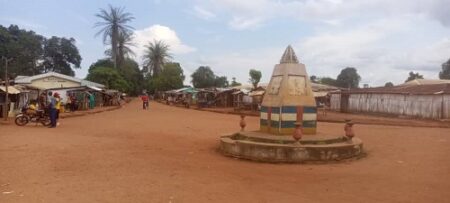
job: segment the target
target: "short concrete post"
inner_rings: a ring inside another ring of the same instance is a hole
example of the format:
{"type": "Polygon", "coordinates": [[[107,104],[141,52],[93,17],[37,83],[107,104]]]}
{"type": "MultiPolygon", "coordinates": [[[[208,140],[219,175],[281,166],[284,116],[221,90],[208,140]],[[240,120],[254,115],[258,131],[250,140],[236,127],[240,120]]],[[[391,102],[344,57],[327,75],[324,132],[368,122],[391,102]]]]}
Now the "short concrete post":
{"type": "Polygon", "coordinates": [[[245,131],[244,130],[246,126],[245,115],[243,114],[240,115],[241,118],[240,123],[241,131],[245,131]]]}
{"type": "Polygon", "coordinates": [[[351,142],[352,138],[356,135],[355,134],[352,127],[353,127],[354,123],[350,120],[346,120],[346,123],[344,129],[346,138],[350,140],[351,142]]]}

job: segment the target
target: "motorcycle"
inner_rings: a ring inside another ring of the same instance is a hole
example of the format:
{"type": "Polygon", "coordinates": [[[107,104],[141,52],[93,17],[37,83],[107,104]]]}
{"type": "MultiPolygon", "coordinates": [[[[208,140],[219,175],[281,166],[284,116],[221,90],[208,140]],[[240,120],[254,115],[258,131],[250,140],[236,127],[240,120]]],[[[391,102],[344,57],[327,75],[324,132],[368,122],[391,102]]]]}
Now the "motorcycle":
{"type": "Polygon", "coordinates": [[[51,121],[49,115],[42,110],[36,110],[36,113],[31,113],[29,112],[27,107],[23,107],[21,113],[16,116],[15,120],[15,124],[19,126],[23,126],[29,123],[29,122],[33,122],[37,124],[40,123],[45,126],[49,126],[51,125],[51,121]]]}

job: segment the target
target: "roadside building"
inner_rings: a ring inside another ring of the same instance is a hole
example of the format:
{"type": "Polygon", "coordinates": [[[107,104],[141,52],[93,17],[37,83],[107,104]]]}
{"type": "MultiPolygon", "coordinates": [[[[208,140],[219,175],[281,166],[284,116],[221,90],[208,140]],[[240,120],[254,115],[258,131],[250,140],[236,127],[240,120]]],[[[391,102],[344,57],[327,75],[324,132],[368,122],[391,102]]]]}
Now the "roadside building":
{"type": "Polygon", "coordinates": [[[41,89],[64,88],[75,87],[89,86],[103,89],[106,87],[102,84],[97,83],[62,74],[54,72],[50,72],[46,73],[32,76],[17,76],[15,79],[15,84],[20,84],[29,86],[41,89]]]}
{"type": "Polygon", "coordinates": [[[407,116],[432,119],[450,119],[450,80],[425,80],[415,80],[398,86],[390,87],[365,88],[361,89],[354,89],[331,93],[331,109],[342,112],[351,112],[378,113],[399,116],[407,116]]]}

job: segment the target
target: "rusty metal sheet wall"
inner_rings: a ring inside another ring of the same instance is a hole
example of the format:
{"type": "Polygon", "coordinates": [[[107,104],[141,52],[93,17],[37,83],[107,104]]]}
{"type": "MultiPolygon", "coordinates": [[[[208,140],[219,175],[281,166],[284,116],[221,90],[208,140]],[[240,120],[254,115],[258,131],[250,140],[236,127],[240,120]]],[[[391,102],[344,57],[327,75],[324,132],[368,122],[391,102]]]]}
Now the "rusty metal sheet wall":
{"type": "MultiPolygon", "coordinates": [[[[348,109],[351,112],[359,112],[382,113],[397,115],[403,115],[423,118],[440,119],[450,119],[450,95],[413,95],[391,94],[367,94],[350,94],[348,109]]],[[[340,109],[340,94],[333,94],[331,97],[331,109],[339,111],[340,109]]]]}
{"type": "Polygon", "coordinates": [[[330,98],[330,107],[332,110],[339,111],[340,109],[340,96],[342,95],[338,94],[332,94],[330,98]]]}

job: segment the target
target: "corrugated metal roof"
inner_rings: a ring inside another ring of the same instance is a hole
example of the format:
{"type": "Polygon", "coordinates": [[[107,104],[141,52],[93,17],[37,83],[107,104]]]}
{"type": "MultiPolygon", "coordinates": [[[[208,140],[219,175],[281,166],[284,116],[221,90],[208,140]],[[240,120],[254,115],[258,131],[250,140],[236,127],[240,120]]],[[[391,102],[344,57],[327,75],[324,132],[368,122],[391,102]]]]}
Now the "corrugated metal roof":
{"type": "Polygon", "coordinates": [[[409,85],[405,85],[390,87],[383,87],[367,88],[353,89],[340,92],[333,92],[332,94],[346,93],[355,94],[367,93],[378,94],[427,94],[431,95],[432,94],[450,94],[450,83],[440,83],[442,84],[437,84],[409,85]]]}
{"type": "MultiPolygon", "coordinates": [[[[17,89],[13,86],[8,86],[8,93],[11,94],[17,94],[21,93],[20,90],[17,89]]],[[[4,86],[0,86],[0,90],[4,92],[6,92],[6,87],[4,86]]]]}
{"type": "Polygon", "coordinates": [[[26,77],[28,76],[20,76],[16,77],[15,82],[18,84],[28,84],[32,83],[33,80],[49,77],[54,76],[52,77],[57,77],[71,81],[78,82],[79,82],[81,86],[87,86],[87,85],[91,86],[95,86],[100,88],[104,88],[105,86],[102,84],[96,83],[91,81],[85,80],[70,76],[54,72],[48,72],[46,73],[32,76],[26,77]]]}

